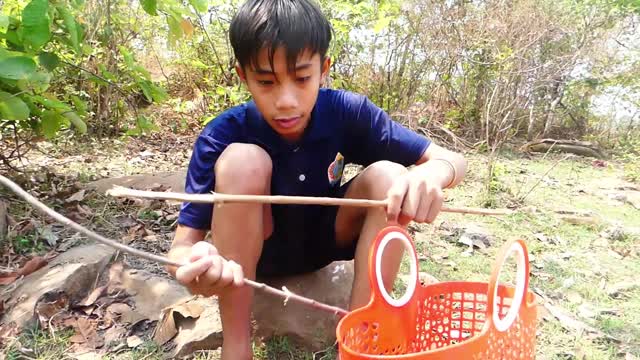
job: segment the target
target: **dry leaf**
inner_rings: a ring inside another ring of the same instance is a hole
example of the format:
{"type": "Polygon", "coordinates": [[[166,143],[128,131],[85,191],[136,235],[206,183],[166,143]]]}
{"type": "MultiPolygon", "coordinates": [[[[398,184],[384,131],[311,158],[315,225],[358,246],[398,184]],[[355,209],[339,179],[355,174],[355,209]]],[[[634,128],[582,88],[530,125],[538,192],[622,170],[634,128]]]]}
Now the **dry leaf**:
{"type": "Polygon", "coordinates": [[[549,311],[549,313],[559,320],[561,326],[568,330],[572,330],[578,332],[585,332],[589,334],[593,338],[607,338],[616,341],[618,340],[585,323],[573,318],[566,312],[562,309],[553,305],[547,301],[544,303],[544,307],[549,311]]]}
{"type": "Polygon", "coordinates": [[[40,256],[36,256],[24,264],[22,268],[15,272],[0,274],[0,285],[8,285],[14,282],[17,278],[22,276],[26,276],[38,270],[48,264],[48,260],[45,258],[40,256]]]}
{"type": "Polygon", "coordinates": [[[92,209],[87,206],[83,206],[85,205],[78,204],[77,207],[78,212],[83,215],[88,216],[92,216],[94,215],[92,209]]]}
{"type": "Polygon", "coordinates": [[[126,312],[131,311],[131,307],[129,305],[122,303],[115,303],[111,305],[107,308],[107,312],[120,315],[126,312]]]}
{"type": "Polygon", "coordinates": [[[84,200],[85,195],[85,191],[84,189],[77,192],[70,197],[66,200],[67,203],[74,202],[79,202],[83,200],[84,200]]]}
{"type": "Polygon", "coordinates": [[[58,240],[58,236],[53,233],[51,229],[52,229],[50,225],[45,227],[40,227],[38,230],[38,234],[39,238],[43,239],[47,242],[49,246],[53,247],[56,246],[58,240]]]}
{"type": "Polygon", "coordinates": [[[108,282],[108,294],[112,294],[121,291],[123,288],[122,283],[124,267],[121,262],[117,262],[112,265],[109,269],[108,282]]]}
{"type": "Polygon", "coordinates": [[[163,345],[174,337],[178,332],[177,319],[178,315],[182,318],[197,318],[204,311],[204,307],[196,302],[197,300],[191,299],[172,307],[170,307],[163,310],[161,318],[154,332],[154,341],[159,344],[163,345]]]}
{"type": "Polygon", "coordinates": [[[107,345],[113,342],[116,342],[123,338],[126,333],[126,329],[120,325],[116,324],[108,329],[104,334],[104,341],[107,345]]]}
{"type": "Polygon", "coordinates": [[[22,276],[26,276],[38,270],[48,264],[48,262],[45,258],[40,256],[36,256],[28,261],[18,272],[18,275],[22,276]]]}
{"type": "Polygon", "coordinates": [[[98,336],[96,329],[96,323],[86,318],[78,318],[76,321],[77,331],[84,339],[84,344],[88,347],[94,349],[100,347],[104,344],[102,338],[98,336]]]}
{"type": "MultiPolygon", "coordinates": [[[[36,302],[34,311],[43,328],[48,328],[49,320],[53,317],[68,309],[70,299],[67,294],[62,291],[51,291],[42,295],[36,302]]],[[[63,319],[59,320],[63,322],[63,319]]]]}
{"type": "Polygon", "coordinates": [[[127,310],[129,311],[124,311],[121,313],[120,322],[124,324],[127,324],[134,325],[141,321],[146,320],[147,320],[147,317],[139,313],[134,310],[127,310]]]}
{"type": "Polygon", "coordinates": [[[7,344],[3,341],[10,341],[10,339],[15,338],[19,334],[20,330],[18,326],[15,322],[13,322],[9,324],[0,324],[0,347],[5,345],[7,344]]]}
{"type": "Polygon", "coordinates": [[[144,343],[144,341],[139,337],[135,335],[131,336],[130,335],[127,339],[127,346],[130,348],[134,348],[144,343]]]}
{"type": "Polygon", "coordinates": [[[184,19],[180,22],[180,25],[187,38],[189,38],[192,36],[194,29],[193,25],[188,21],[189,20],[184,19]]]}
{"type": "Polygon", "coordinates": [[[14,282],[17,278],[17,273],[13,272],[12,273],[8,273],[0,274],[0,285],[8,285],[14,282]]]}
{"type": "Polygon", "coordinates": [[[87,307],[94,304],[98,298],[105,294],[107,289],[107,285],[105,285],[97,288],[92,291],[87,297],[77,304],[77,306],[82,307],[87,307]]]}

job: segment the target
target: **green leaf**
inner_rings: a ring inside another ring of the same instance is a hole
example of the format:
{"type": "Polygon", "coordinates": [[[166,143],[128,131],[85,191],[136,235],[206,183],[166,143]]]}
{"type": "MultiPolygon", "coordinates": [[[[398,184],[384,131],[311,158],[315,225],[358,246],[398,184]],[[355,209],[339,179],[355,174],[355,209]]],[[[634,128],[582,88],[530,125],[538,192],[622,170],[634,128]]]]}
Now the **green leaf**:
{"type": "Polygon", "coordinates": [[[375,33],[379,33],[384,29],[388,27],[392,19],[388,16],[381,15],[378,19],[375,25],[374,26],[373,30],[375,33]]]}
{"type": "Polygon", "coordinates": [[[65,26],[69,34],[71,43],[76,53],[79,54],[81,53],[82,49],[80,45],[80,34],[78,30],[78,25],[74,17],[68,9],[62,6],[58,6],[58,10],[62,15],[65,26]]]}
{"type": "Polygon", "coordinates": [[[178,39],[183,35],[182,31],[182,27],[180,25],[180,21],[176,20],[174,17],[170,16],[167,17],[167,22],[170,30],[169,35],[169,43],[173,46],[174,46],[178,39]]]}
{"type": "Polygon", "coordinates": [[[168,95],[165,90],[149,81],[143,80],[138,82],[138,86],[139,85],[148,101],[153,102],[161,102],[167,99],[168,95]]]}
{"type": "MultiPolygon", "coordinates": [[[[109,72],[103,64],[99,64],[98,67],[98,68],[100,71],[100,75],[105,78],[105,79],[113,82],[117,82],[118,79],[117,78],[113,73],[109,72]]],[[[101,80],[102,81],[104,82],[105,81],[101,80]]]]}
{"type": "Polygon", "coordinates": [[[189,0],[189,3],[199,12],[206,12],[208,9],[208,0],[189,0]]]}
{"type": "Polygon", "coordinates": [[[22,32],[23,28],[21,27],[17,29],[19,30],[8,30],[6,33],[6,40],[13,45],[16,49],[17,50],[23,50],[24,46],[23,45],[22,32]]]}
{"type": "Polygon", "coordinates": [[[11,120],[26,120],[29,116],[30,112],[27,104],[23,101],[19,97],[9,93],[5,92],[0,92],[0,115],[2,119],[11,120]]]}
{"type": "Polygon", "coordinates": [[[85,116],[87,113],[87,102],[84,101],[77,96],[72,94],[71,98],[74,104],[74,106],[76,110],[81,116],[85,116]]]}
{"type": "Polygon", "coordinates": [[[41,119],[41,129],[46,138],[51,139],[57,134],[64,122],[64,118],[58,113],[54,111],[48,110],[42,114],[41,119]]]}
{"type": "Polygon", "coordinates": [[[139,65],[134,65],[131,70],[136,72],[141,76],[146,79],[151,79],[151,76],[148,70],[147,70],[143,67],[139,65]]]}
{"type": "Polygon", "coordinates": [[[0,60],[3,60],[7,58],[19,56],[24,56],[24,54],[23,52],[13,51],[7,50],[3,48],[0,48],[0,60]]]}
{"type": "Polygon", "coordinates": [[[152,102],[153,100],[152,90],[150,84],[144,81],[143,81],[138,82],[138,83],[142,90],[145,96],[149,102],[152,102]]]}
{"type": "Polygon", "coordinates": [[[57,110],[61,112],[71,111],[71,108],[65,103],[61,101],[54,99],[50,99],[43,96],[38,95],[36,96],[32,96],[33,101],[34,101],[44,106],[49,109],[53,110],[57,110]]]}
{"type": "Polygon", "coordinates": [[[157,0],[141,0],[141,4],[145,12],[146,12],[150,15],[155,16],[157,15],[157,0]]]}
{"type": "Polygon", "coordinates": [[[151,84],[151,90],[152,96],[155,102],[161,102],[167,99],[168,97],[168,93],[162,88],[152,83],[151,84]]]}
{"type": "Polygon", "coordinates": [[[84,134],[87,132],[87,127],[84,121],[79,117],[77,113],[73,112],[67,112],[63,115],[72,122],[71,123],[75,126],[77,132],[84,134]]]}
{"type": "Polygon", "coordinates": [[[51,36],[50,27],[50,19],[48,15],[48,0],[32,0],[24,9],[22,13],[22,23],[24,30],[23,37],[25,45],[33,51],[37,51],[48,42],[51,36]]]}
{"type": "Polygon", "coordinates": [[[118,46],[120,52],[123,56],[125,62],[128,68],[132,69],[134,67],[135,63],[134,59],[132,55],[129,50],[122,46],[118,46]]]}
{"type": "Polygon", "coordinates": [[[0,33],[4,33],[6,32],[8,28],[10,23],[9,18],[10,17],[4,14],[0,14],[0,33]]]}
{"type": "Polygon", "coordinates": [[[46,69],[50,71],[52,71],[59,65],[60,61],[59,57],[56,55],[57,54],[44,52],[40,54],[39,53],[38,57],[40,65],[44,67],[46,69]]]}
{"type": "Polygon", "coordinates": [[[35,71],[36,65],[32,58],[24,56],[16,56],[0,60],[0,77],[8,79],[17,80],[25,78],[31,73],[35,71]]]}
{"type": "Polygon", "coordinates": [[[47,72],[35,72],[30,74],[24,79],[19,80],[17,84],[18,88],[25,91],[31,91],[37,93],[42,93],[46,91],[49,87],[51,79],[51,75],[47,72]]]}

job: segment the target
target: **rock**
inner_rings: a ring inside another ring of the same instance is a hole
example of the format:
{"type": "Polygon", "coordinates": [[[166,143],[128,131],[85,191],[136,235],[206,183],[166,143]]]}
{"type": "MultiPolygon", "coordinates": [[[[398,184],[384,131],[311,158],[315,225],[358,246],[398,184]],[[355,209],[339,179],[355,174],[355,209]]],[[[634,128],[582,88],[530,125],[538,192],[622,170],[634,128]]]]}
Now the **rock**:
{"type": "Polygon", "coordinates": [[[100,193],[104,193],[115,185],[142,190],[149,190],[160,186],[174,192],[183,192],[185,183],[186,173],[185,171],[180,171],[178,172],[168,172],[153,174],[144,174],[127,176],[115,178],[107,178],[95,181],[89,184],[88,187],[100,193]]]}
{"type": "Polygon", "coordinates": [[[623,282],[612,285],[607,292],[610,297],[617,299],[626,298],[631,297],[628,293],[640,288],[640,284],[633,282],[623,282]]]}
{"type": "MultiPolygon", "coordinates": [[[[318,351],[324,349],[335,342],[335,332],[339,319],[328,312],[313,309],[306,305],[290,300],[285,307],[282,298],[256,290],[253,308],[253,315],[256,325],[256,335],[267,338],[277,335],[287,335],[295,342],[312,351],[318,351]]],[[[349,261],[335,262],[316,272],[297,276],[275,279],[261,280],[274,287],[280,289],[284,286],[293,293],[313,299],[320,302],[345,309],[348,309],[353,279],[353,262],[349,261]]]]}
{"type": "Polygon", "coordinates": [[[120,281],[122,286],[131,296],[135,304],[136,312],[153,321],[161,319],[163,309],[192,297],[186,288],[178,283],[174,280],[156,276],[146,271],[140,270],[126,269],[122,274],[120,281]]]}
{"type": "Polygon", "coordinates": [[[163,345],[172,339],[175,346],[171,358],[183,357],[189,355],[198,350],[213,350],[219,348],[222,344],[222,326],[219,313],[218,304],[215,297],[206,298],[198,296],[193,297],[164,309],[161,319],[154,331],[153,338],[156,343],[163,345]]]}
{"type": "Polygon", "coordinates": [[[16,282],[17,286],[13,291],[6,295],[5,302],[6,314],[2,320],[6,324],[15,322],[17,326],[23,327],[33,318],[36,302],[44,295],[51,292],[57,292],[66,294],[72,303],[80,301],[92,290],[97,278],[112,260],[115,250],[102,244],[92,244],[74,248],[58,256],[46,266],[16,282]]]}
{"type": "Polygon", "coordinates": [[[483,250],[491,246],[491,240],[489,231],[477,225],[472,224],[464,229],[458,241],[460,243],[469,246],[470,249],[475,248],[483,250]]]}

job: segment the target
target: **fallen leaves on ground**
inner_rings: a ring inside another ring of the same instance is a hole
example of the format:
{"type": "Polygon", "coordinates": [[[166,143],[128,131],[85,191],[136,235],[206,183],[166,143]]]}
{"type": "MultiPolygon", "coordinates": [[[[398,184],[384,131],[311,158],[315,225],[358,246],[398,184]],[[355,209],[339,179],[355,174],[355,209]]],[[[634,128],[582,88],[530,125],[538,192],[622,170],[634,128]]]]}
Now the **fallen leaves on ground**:
{"type": "Polygon", "coordinates": [[[14,282],[18,278],[22,276],[26,276],[40,269],[48,264],[48,260],[44,257],[40,256],[36,256],[28,261],[17,271],[3,274],[0,274],[0,285],[8,285],[14,282]]]}

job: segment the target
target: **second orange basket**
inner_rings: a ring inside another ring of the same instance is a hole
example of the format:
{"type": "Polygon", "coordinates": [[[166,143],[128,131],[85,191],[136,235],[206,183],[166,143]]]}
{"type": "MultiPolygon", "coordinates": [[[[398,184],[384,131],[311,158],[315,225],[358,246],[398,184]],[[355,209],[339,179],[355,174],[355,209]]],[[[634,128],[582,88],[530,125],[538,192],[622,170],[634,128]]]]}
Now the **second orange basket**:
{"type": "Polygon", "coordinates": [[[439,359],[535,359],[536,323],[537,319],[535,294],[529,290],[529,262],[526,244],[521,240],[510,241],[502,247],[494,264],[489,282],[452,281],[426,285],[419,284],[416,252],[409,235],[401,228],[393,226],[383,229],[377,236],[369,254],[369,276],[372,292],[369,304],[348,314],[340,320],[336,332],[341,360],[388,359],[434,360],[439,359]],[[382,253],[391,240],[401,240],[412,254],[411,275],[406,293],[399,299],[392,298],[386,291],[382,283],[380,268],[382,253]],[[504,262],[512,253],[516,254],[518,262],[516,287],[500,285],[498,281],[504,262]]]}

